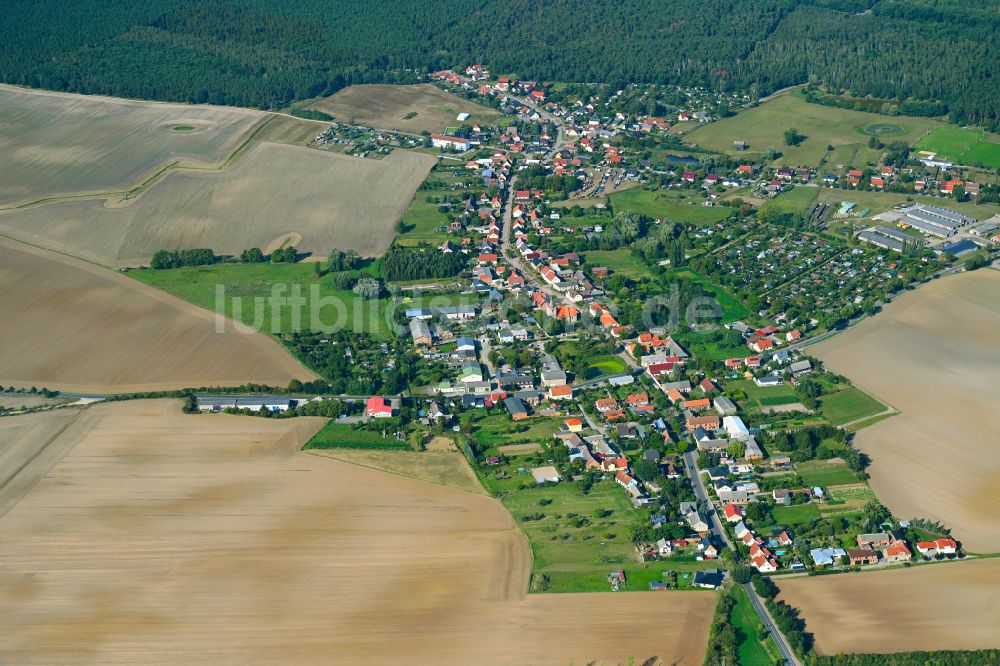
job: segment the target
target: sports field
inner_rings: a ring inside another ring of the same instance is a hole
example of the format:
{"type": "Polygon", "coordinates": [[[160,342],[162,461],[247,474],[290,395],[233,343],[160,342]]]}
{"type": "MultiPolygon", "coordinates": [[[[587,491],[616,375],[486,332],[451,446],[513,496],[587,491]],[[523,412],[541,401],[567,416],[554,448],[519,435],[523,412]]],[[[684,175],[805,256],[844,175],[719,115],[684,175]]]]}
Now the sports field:
{"type": "Polygon", "coordinates": [[[1000,648],[1000,635],[995,630],[1000,624],[1000,606],[996,602],[1000,577],[1000,559],[988,559],[882,571],[872,571],[856,574],[816,577],[774,578],[780,589],[780,598],[801,611],[808,631],[814,635],[816,651],[824,655],[843,653],[873,653],[1000,648]]]}
{"type": "Polygon", "coordinates": [[[442,133],[447,127],[459,124],[456,118],[459,113],[471,113],[467,123],[495,121],[500,115],[497,111],[444,91],[431,84],[399,85],[368,84],[350,86],[339,91],[332,96],[316,102],[309,107],[331,115],[339,122],[365,125],[380,129],[397,130],[413,133],[423,132],[442,133]]]}
{"type": "Polygon", "coordinates": [[[140,664],[317,664],[342,663],[389,664],[619,664],[634,656],[634,663],[701,664],[716,595],[706,592],[526,595],[531,552],[508,512],[495,499],[298,451],[298,447],[324,423],[321,419],[268,419],[222,415],[183,415],[178,401],[126,401],[91,407],[49,448],[60,448],[62,458],[47,459],[37,473],[40,479],[0,521],[0,603],[19,612],[0,614],[0,658],[6,663],[140,664]],[[601,608],[601,632],[579,631],[580,621],[597,606],[601,608]],[[629,636],[628,641],[608,641],[608,635],[629,636]]]}
{"type": "Polygon", "coordinates": [[[238,108],[170,104],[48,92],[0,85],[0,207],[50,197],[125,190],[167,163],[212,164],[224,159],[254,125],[266,117],[262,112],[238,108]]]}
{"type": "Polygon", "coordinates": [[[236,386],[249,382],[285,386],[293,378],[308,380],[315,377],[272,340],[260,334],[239,334],[229,325],[226,333],[215,333],[215,315],[114,272],[61,255],[0,238],[0,309],[8,314],[0,331],[0,345],[3,361],[0,365],[0,385],[35,386],[77,392],[114,392],[147,391],[206,386],[236,386]]]}
{"type": "Polygon", "coordinates": [[[918,142],[914,148],[923,151],[929,151],[959,164],[984,167],[992,169],[1000,168],[1000,137],[988,134],[986,131],[947,126],[937,128],[918,142]]]}
{"type": "Polygon", "coordinates": [[[870,487],[898,519],[924,518],[948,525],[967,550],[974,552],[1000,552],[1000,520],[991,508],[1000,502],[1000,485],[995,482],[1000,469],[1000,449],[996,445],[994,406],[1000,402],[1000,360],[996,352],[996,332],[1000,326],[1000,272],[985,270],[943,277],[902,296],[886,306],[883,312],[846,332],[809,348],[834,372],[842,374],[902,412],[859,431],[853,444],[870,457],[870,487]]]}
{"type": "Polygon", "coordinates": [[[330,248],[353,249],[363,256],[383,254],[395,236],[395,225],[433,163],[434,157],[399,150],[381,160],[368,160],[299,147],[266,143],[257,146],[237,165],[219,172],[175,171],[134,200],[112,208],[98,200],[55,203],[0,214],[0,229],[22,239],[106,265],[119,266],[145,264],[157,249],[208,247],[220,254],[237,254],[250,247],[268,248],[276,239],[293,233],[300,237],[299,251],[325,256],[330,248]]]}
{"type": "Polygon", "coordinates": [[[854,158],[856,162],[865,162],[876,159],[879,153],[867,146],[872,131],[883,131],[880,137],[883,143],[898,140],[912,143],[940,123],[932,119],[896,116],[888,120],[886,116],[807,103],[801,94],[791,93],[776,97],[758,106],[739,113],[735,116],[703,125],[684,135],[685,142],[734,155],[742,155],[751,158],[771,148],[784,154],[774,163],[795,166],[817,166],[826,153],[827,146],[858,146],[854,158]],[[784,132],[792,127],[806,137],[798,146],[785,146],[783,138],[784,132]],[[749,145],[746,152],[733,151],[734,140],[743,140],[749,145]],[[884,134],[885,126],[890,123],[901,130],[890,135],[884,134]]]}
{"type": "Polygon", "coordinates": [[[707,225],[716,223],[728,217],[735,210],[727,207],[703,205],[706,200],[680,192],[664,190],[649,190],[634,188],[610,195],[609,200],[614,211],[632,210],[642,215],[657,219],[662,218],[678,222],[685,222],[698,225],[707,225]]]}

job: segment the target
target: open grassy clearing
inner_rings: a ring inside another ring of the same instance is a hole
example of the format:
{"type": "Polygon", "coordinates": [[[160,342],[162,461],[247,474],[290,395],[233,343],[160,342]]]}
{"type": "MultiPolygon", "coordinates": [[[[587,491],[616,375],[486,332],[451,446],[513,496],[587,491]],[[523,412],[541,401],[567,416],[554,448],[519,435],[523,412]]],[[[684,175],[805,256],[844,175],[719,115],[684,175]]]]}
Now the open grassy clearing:
{"type": "Polygon", "coordinates": [[[690,196],[683,192],[664,190],[649,190],[636,188],[613,194],[608,198],[614,211],[630,210],[652,218],[664,218],[672,221],[685,222],[702,226],[716,223],[726,218],[732,213],[734,209],[718,206],[705,206],[702,198],[698,196],[690,196]]]}
{"type": "Polygon", "coordinates": [[[809,487],[825,487],[858,483],[858,478],[847,466],[844,462],[838,459],[831,460],[818,460],[801,462],[796,465],[796,469],[804,484],[809,487]]]}
{"type": "Polygon", "coordinates": [[[771,406],[798,402],[799,398],[792,387],[786,383],[777,386],[759,387],[749,378],[729,382],[726,386],[727,389],[736,389],[742,391],[746,394],[746,401],[753,407],[761,408],[765,406],[771,406]]]}
{"type": "Polygon", "coordinates": [[[275,342],[260,334],[237,334],[230,321],[224,333],[217,333],[214,315],[121,275],[71,258],[0,238],[0,309],[13,314],[0,329],[0,347],[3,351],[3,362],[0,366],[0,385],[38,386],[67,391],[123,392],[174,389],[205,386],[234,386],[249,382],[284,386],[293,378],[307,380],[315,377],[275,342]]]}
{"type": "Polygon", "coordinates": [[[886,410],[886,406],[857,388],[852,387],[837,392],[825,395],[820,398],[820,413],[833,425],[838,426],[857,421],[874,416],[886,410]]]}
{"type": "Polygon", "coordinates": [[[993,509],[1000,501],[1000,485],[995,482],[1000,469],[1000,448],[996,447],[995,406],[1000,400],[1000,360],[996,352],[996,331],[1000,326],[1000,273],[988,270],[954,275],[930,283],[893,301],[878,315],[845,332],[810,348],[810,353],[821,359],[833,371],[851,378],[855,383],[893,405],[902,413],[859,430],[853,443],[871,459],[869,484],[878,497],[901,519],[921,517],[948,525],[967,550],[974,552],[1000,552],[1000,520],[993,509]]]}
{"type": "Polygon", "coordinates": [[[588,267],[607,267],[614,273],[619,273],[632,278],[645,278],[652,277],[652,273],[644,260],[631,254],[629,248],[621,248],[613,250],[587,250],[582,255],[588,267]]]}
{"type": "Polygon", "coordinates": [[[343,328],[368,333],[377,338],[386,338],[392,333],[390,326],[395,305],[388,299],[372,301],[357,298],[352,292],[333,288],[332,277],[318,277],[312,264],[219,264],[206,267],[189,267],[165,270],[130,271],[129,276],[213,312],[217,311],[216,290],[221,286],[225,295],[225,314],[246,325],[258,324],[267,333],[291,332],[295,328],[292,308],[270,299],[272,293],[287,297],[292,296],[296,287],[305,299],[301,312],[301,327],[320,331],[320,327],[343,328]],[[256,299],[263,299],[259,314],[255,304],[256,299]],[[313,304],[321,306],[314,310],[313,304]]]}
{"type": "Polygon", "coordinates": [[[54,203],[33,208],[0,213],[0,228],[13,236],[107,265],[135,265],[146,262],[157,249],[207,247],[224,254],[236,254],[249,247],[267,248],[278,237],[294,233],[302,237],[299,250],[324,256],[330,248],[353,249],[363,256],[383,254],[395,236],[395,225],[433,162],[433,157],[398,151],[381,160],[367,160],[285,145],[266,143],[258,145],[237,165],[220,172],[175,171],[127,205],[111,208],[97,200],[54,203]]]}
{"type": "Polygon", "coordinates": [[[339,448],[354,449],[409,449],[409,445],[404,441],[397,439],[389,432],[385,436],[380,432],[362,429],[356,429],[348,424],[331,421],[326,424],[304,445],[304,449],[313,449],[326,450],[339,448]]]}
{"type": "Polygon", "coordinates": [[[701,274],[688,269],[680,269],[669,272],[668,275],[691,281],[700,285],[704,291],[714,297],[722,310],[722,323],[734,321],[747,317],[750,313],[740,300],[723,287],[711,282],[701,274]]]}
{"type": "Polygon", "coordinates": [[[461,206],[464,189],[478,181],[466,166],[443,162],[433,168],[422,186],[417,190],[402,217],[404,232],[399,235],[398,242],[402,245],[416,245],[423,243],[438,245],[448,239],[450,235],[437,230],[448,223],[447,213],[441,211],[442,204],[448,203],[461,206]]]}
{"type": "Polygon", "coordinates": [[[1000,606],[996,602],[1000,577],[1000,559],[985,559],[939,565],[831,576],[788,578],[774,578],[780,589],[779,598],[800,610],[808,631],[814,635],[816,651],[825,655],[841,653],[885,653],[924,650],[928,651],[991,648],[1000,647],[996,627],[1000,625],[1000,606]]]}
{"type": "Polygon", "coordinates": [[[229,154],[248,130],[267,116],[261,112],[247,109],[158,103],[30,90],[0,85],[0,207],[52,197],[125,190],[165,164],[174,162],[206,164],[217,163],[229,154]],[[181,125],[192,129],[178,132],[181,125]]]}
{"type": "MultiPolygon", "coordinates": [[[[869,136],[864,130],[874,125],[883,125],[888,122],[885,116],[808,103],[800,93],[791,93],[776,97],[756,107],[739,113],[735,116],[701,126],[685,135],[684,141],[704,147],[738,156],[745,155],[750,158],[772,148],[784,154],[774,163],[795,166],[816,166],[825,155],[827,146],[858,146],[853,161],[855,165],[876,160],[879,152],[867,147],[869,136]],[[807,138],[797,146],[784,146],[783,133],[792,127],[807,138]],[[734,140],[742,140],[748,143],[748,149],[744,154],[733,149],[734,140]]],[[[902,140],[910,144],[941,123],[932,119],[897,116],[890,120],[903,131],[887,137],[883,140],[902,140]]]]}
{"type": "Polygon", "coordinates": [[[992,169],[1000,168],[1000,143],[995,135],[991,136],[985,131],[948,126],[937,128],[918,142],[914,149],[931,152],[959,164],[984,167],[992,169]]]}
{"type": "Polygon", "coordinates": [[[413,133],[427,132],[442,133],[447,127],[458,125],[457,115],[461,113],[471,113],[468,123],[494,121],[500,116],[499,112],[444,91],[430,84],[410,85],[367,84],[350,86],[339,91],[332,96],[313,103],[309,108],[321,111],[334,117],[337,121],[365,125],[380,129],[397,130],[413,133]]]}
{"type": "Polygon", "coordinates": [[[558,418],[548,417],[534,417],[513,424],[508,414],[498,412],[487,415],[481,412],[475,416],[473,435],[478,442],[491,447],[509,443],[536,443],[542,439],[550,437],[557,431],[562,420],[558,418]]]}
{"type": "Polygon", "coordinates": [[[189,663],[328,664],[333,654],[342,662],[374,664],[564,663],[622,663],[631,655],[640,663],[657,656],[666,663],[701,664],[715,595],[677,592],[667,605],[658,594],[526,595],[530,555],[525,539],[500,503],[486,497],[297,451],[323,421],[303,418],[277,420],[223,415],[182,415],[179,401],[137,401],[91,407],[67,432],[64,458],[49,462],[47,473],[0,521],[0,602],[19,611],[0,615],[0,657],[12,663],[135,664],[189,663]],[[627,643],[608,641],[604,632],[578,632],[580,617],[598,605],[602,608],[602,630],[631,637],[627,643]]]}
{"type": "Polygon", "coordinates": [[[783,192],[773,199],[765,204],[768,209],[780,212],[807,212],[816,200],[819,193],[819,189],[815,187],[797,186],[790,190],[783,192]]]}
{"type": "MultiPolygon", "coordinates": [[[[608,481],[594,486],[585,496],[577,485],[568,483],[522,490],[505,494],[501,500],[519,522],[532,546],[534,572],[543,573],[549,570],[594,571],[603,573],[602,578],[617,565],[641,565],[631,541],[631,528],[641,517],[629,503],[625,494],[616,484],[608,481]],[[578,528],[571,522],[578,518],[582,519],[578,528]],[[603,518],[595,518],[596,511],[607,515],[603,518]],[[531,514],[535,519],[523,520],[525,514],[531,514]],[[543,505],[540,500],[551,501],[543,505]]],[[[600,589],[609,589],[605,579],[600,589]]]]}

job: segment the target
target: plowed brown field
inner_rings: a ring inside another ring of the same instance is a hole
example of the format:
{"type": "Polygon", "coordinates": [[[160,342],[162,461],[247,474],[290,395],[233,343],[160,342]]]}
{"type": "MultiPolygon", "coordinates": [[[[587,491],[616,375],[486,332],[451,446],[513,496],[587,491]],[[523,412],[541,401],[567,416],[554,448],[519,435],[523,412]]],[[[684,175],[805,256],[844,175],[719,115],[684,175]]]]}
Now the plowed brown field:
{"type": "Polygon", "coordinates": [[[216,333],[214,314],[113,272],[81,261],[0,238],[0,312],[4,313],[0,329],[0,385],[44,386],[64,391],[95,392],[147,391],[207,386],[234,386],[249,382],[284,386],[293,378],[310,379],[315,377],[273,340],[261,334],[241,334],[227,324],[225,333],[216,333]]]}
{"type": "Polygon", "coordinates": [[[657,655],[669,664],[701,664],[715,599],[714,594],[690,592],[525,596],[531,552],[508,512],[495,499],[299,452],[298,448],[323,422],[311,419],[270,420],[222,415],[182,415],[177,401],[144,401],[90,406],[67,432],[80,440],[0,521],[0,660],[10,663],[83,664],[550,664],[623,663],[630,654],[640,663],[657,655]]]}

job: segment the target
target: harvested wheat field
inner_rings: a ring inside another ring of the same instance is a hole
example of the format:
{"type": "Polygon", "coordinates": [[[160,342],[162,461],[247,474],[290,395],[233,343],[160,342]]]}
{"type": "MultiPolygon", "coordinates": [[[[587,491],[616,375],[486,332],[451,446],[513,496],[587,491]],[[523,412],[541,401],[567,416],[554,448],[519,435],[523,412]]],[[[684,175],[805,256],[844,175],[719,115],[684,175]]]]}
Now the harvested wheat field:
{"type": "Polygon", "coordinates": [[[125,190],[165,164],[179,160],[191,163],[215,163],[225,158],[252,127],[266,116],[262,112],[246,109],[146,102],[103,97],[67,94],[0,86],[0,207],[49,197],[125,190]]]}
{"type": "Polygon", "coordinates": [[[329,97],[312,104],[309,108],[329,114],[340,122],[350,122],[380,129],[397,130],[414,133],[425,131],[439,133],[448,127],[461,124],[455,119],[459,113],[468,113],[472,115],[466,122],[489,122],[500,117],[497,111],[442,90],[431,84],[401,85],[366,84],[350,86],[329,97]]]}
{"type": "Polygon", "coordinates": [[[301,147],[264,143],[253,149],[238,165],[220,172],[175,171],[127,205],[110,208],[98,200],[59,202],[23,210],[0,212],[0,229],[14,237],[107,265],[119,266],[145,264],[157,249],[208,247],[220,254],[238,254],[248,247],[267,247],[292,233],[302,237],[298,250],[326,255],[330,248],[353,249],[363,256],[383,254],[395,236],[395,226],[435,160],[431,155],[397,151],[381,160],[360,159],[301,147]]]}
{"type": "Polygon", "coordinates": [[[983,270],[944,277],[900,297],[881,313],[846,332],[808,349],[828,365],[903,413],[857,432],[855,444],[872,458],[870,486],[898,518],[926,518],[947,524],[969,552],[1000,552],[1000,515],[994,509],[1000,502],[1000,449],[997,445],[995,415],[1000,399],[1000,347],[996,342],[1000,324],[1000,271],[983,270]]]}
{"type": "Polygon", "coordinates": [[[525,596],[531,552],[507,511],[494,499],[299,452],[298,448],[324,421],[304,418],[275,420],[224,415],[183,415],[178,401],[157,400],[89,406],[66,434],[80,441],[0,521],[0,661],[22,664],[515,664],[622,663],[631,653],[639,664],[657,654],[670,664],[701,664],[715,599],[713,593],[688,593],[525,596]],[[580,630],[599,606],[601,631],[580,630]]]}
{"type": "Polygon", "coordinates": [[[148,391],[206,386],[234,386],[249,382],[284,386],[293,378],[305,380],[315,377],[272,339],[258,333],[243,335],[227,324],[225,333],[216,333],[214,314],[123,276],[81,261],[0,238],[0,311],[8,313],[0,327],[0,385],[36,386],[65,391],[92,392],[148,391]]]}
{"type": "Polygon", "coordinates": [[[911,568],[822,577],[775,578],[780,590],[780,598],[801,611],[806,624],[806,631],[814,634],[816,650],[821,654],[854,653],[876,653],[1000,648],[1000,605],[996,601],[1000,586],[1000,560],[986,559],[944,563],[911,568]]]}

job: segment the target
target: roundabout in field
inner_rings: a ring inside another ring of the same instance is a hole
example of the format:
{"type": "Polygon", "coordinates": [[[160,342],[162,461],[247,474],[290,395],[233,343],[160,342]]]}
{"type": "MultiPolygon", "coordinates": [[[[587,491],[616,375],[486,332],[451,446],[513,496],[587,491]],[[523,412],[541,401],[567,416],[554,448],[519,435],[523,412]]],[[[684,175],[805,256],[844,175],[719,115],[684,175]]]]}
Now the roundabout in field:
{"type": "Polygon", "coordinates": [[[877,123],[858,128],[861,133],[870,136],[890,136],[904,133],[906,130],[902,127],[898,125],[890,123],[877,123]]]}

